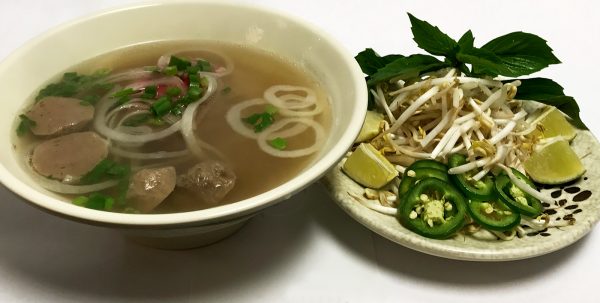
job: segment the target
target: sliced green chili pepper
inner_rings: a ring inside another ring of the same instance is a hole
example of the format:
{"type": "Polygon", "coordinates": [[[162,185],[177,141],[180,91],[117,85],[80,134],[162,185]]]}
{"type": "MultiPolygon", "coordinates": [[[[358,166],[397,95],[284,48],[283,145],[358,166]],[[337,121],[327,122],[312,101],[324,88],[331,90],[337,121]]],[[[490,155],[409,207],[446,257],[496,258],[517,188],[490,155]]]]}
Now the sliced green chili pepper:
{"type": "Polygon", "coordinates": [[[461,229],[464,223],[466,213],[465,198],[461,193],[450,184],[435,178],[425,178],[415,185],[407,194],[403,202],[398,207],[398,219],[403,226],[421,235],[429,238],[442,239],[447,238],[461,229]]]}
{"type": "MultiPolygon", "coordinates": [[[[524,215],[531,217],[536,217],[542,213],[543,207],[540,201],[520,189],[510,181],[510,179],[506,174],[502,174],[496,177],[495,183],[496,191],[499,193],[501,200],[514,210],[519,212],[524,215]]],[[[516,169],[512,169],[513,174],[520,179],[533,188],[537,189],[531,180],[516,169]]]]}
{"type": "MultiPolygon", "coordinates": [[[[454,183],[468,198],[476,200],[490,200],[495,197],[494,184],[494,179],[492,175],[488,174],[478,181],[472,179],[473,174],[477,172],[476,170],[472,170],[462,174],[452,174],[450,177],[454,183]]],[[[450,168],[460,166],[467,163],[467,156],[460,154],[451,154],[448,159],[448,164],[450,168]]]]}
{"type": "Polygon", "coordinates": [[[472,218],[480,225],[487,229],[499,231],[506,231],[511,229],[519,224],[521,219],[520,214],[509,207],[499,199],[488,201],[470,200],[468,204],[468,211],[472,218]]]}
{"type": "Polygon", "coordinates": [[[449,183],[450,181],[447,173],[443,171],[433,168],[415,168],[413,169],[411,165],[410,167],[406,169],[402,177],[400,185],[399,184],[398,195],[401,197],[405,196],[410,189],[420,180],[426,178],[436,178],[445,182],[449,183]]]}
{"type": "Polygon", "coordinates": [[[448,169],[447,165],[441,162],[435,160],[429,159],[422,159],[414,162],[407,168],[409,169],[424,168],[430,168],[437,169],[443,171],[447,173],[448,169]]]}

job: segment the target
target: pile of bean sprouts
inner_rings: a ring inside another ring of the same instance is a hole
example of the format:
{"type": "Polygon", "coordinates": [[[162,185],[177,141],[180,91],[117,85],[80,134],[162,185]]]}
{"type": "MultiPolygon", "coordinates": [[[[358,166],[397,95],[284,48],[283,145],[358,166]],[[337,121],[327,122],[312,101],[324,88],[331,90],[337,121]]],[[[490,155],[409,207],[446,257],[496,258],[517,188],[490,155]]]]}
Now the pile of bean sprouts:
{"type": "MultiPolygon", "coordinates": [[[[369,142],[378,149],[396,168],[401,175],[415,159],[435,159],[446,163],[447,156],[454,153],[461,153],[467,155],[467,164],[449,169],[448,174],[460,174],[476,169],[481,170],[471,178],[478,181],[491,171],[505,171],[515,185],[532,196],[548,204],[553,201],[550,197],[533,188],[515,176],[510,168],[524,172],[523,162],[530,156],[534,149],[547,142],[534,135],[539,117],[546,108],[539,103],[514,99],[521,81],[516,80],[507,84],[497,80],[485,79],[464,76],[455,69],[444,69],[424,76],[413,83],[408,84],[403,81],[380,83],[370,90],[379,110],[385,114],[385,120],[380,126],[381,133],[369,142]]],[[[480,238],[511,240],[517,235],[521,236],[532,230],[539,230],[552,226],[565,226],[574,222],[550,223],[547,215],[543,214],[536,218],[522,220],[522,225],[509,232],[500,232],[481,230],[477,225],[468,225],[464,231],[480,238]]],[[[395,179],[381,190],[365,189],[364,197],[354,197],[369,208],[387,215],[396,215],[397,209],[399,178],[395,179]]]]}

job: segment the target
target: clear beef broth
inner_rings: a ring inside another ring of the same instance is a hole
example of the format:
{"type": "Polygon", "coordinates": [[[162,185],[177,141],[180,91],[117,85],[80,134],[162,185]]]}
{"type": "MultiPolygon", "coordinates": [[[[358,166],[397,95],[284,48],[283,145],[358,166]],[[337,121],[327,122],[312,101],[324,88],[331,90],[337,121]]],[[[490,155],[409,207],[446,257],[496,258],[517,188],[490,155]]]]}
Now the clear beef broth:
{"type": "MultiPolygon", "coordinates": [[[[220,64],[219,59],[208,53],[196,52],[180,52],[189,49],[206,49],[226,55],[233,60],[235,68],[231,74],[218,79],[218,88],[205,107],[200,106],[194,119],[195,133],[198,138],[211,145],[224,155],[227,163],[233,170],[236,176],[235,186],[218,204],[206,203],[191,191],[178,187],[150,213],[168,213],[198,210],[238,201],[260,194],[278,186],[292,178],[305,168],[313,160],[316,153],[306,156],[294,158],[282,158],[270,155],[260,149],[255,139],[246,138],[234,131],[225,118],[227,112],[234,105],[247,100],[263,96],[263,92],[271,86],[284,84],[307,87],[313,89],[324,108],[323,112],[314,118],[327,132],[331,122],[328,96],[313,78],[298,66],[269,53],[251,47],[217,42],[169,41],[137,45],[116,51],[85,62],[68,70],[86,74],[102,68],[108,68],[114,73],[131,68],[155,65],[158,58],[166,53],[175,52],[184,56],[201,56],[209,61],[220,64]]],[[[199,161],[195,156],[182,159],[156,160],[131,160],[109,154],[109,158],[121,163],[129,163],[135,173],[136,167],[153,167],[174,166],[179,176],[199,161]]],[[[180,134],[176,133],[164,139],[146,143],[137,150],[142,152],[182,150],[186,145],[180,134]]],[[[288,139],[288,149],[301,148],[312,143],[316,137],[310,129],[298,135],[288,139]]],[[[33,136],[17,139],[17,146],[31,146],[43,141],[33,136]]],[[[243,111],[243,117],[263,111],[264,106],[256,106],[243,111]]],[[[102,191],[108,194],[114,194],[115,188],[102,191]]],[[[66,200],[72,200],[75,196],[65,195],[66,200]]],[[[94,131],[94,127],[90,125],[85,130],[94,131]]]]}

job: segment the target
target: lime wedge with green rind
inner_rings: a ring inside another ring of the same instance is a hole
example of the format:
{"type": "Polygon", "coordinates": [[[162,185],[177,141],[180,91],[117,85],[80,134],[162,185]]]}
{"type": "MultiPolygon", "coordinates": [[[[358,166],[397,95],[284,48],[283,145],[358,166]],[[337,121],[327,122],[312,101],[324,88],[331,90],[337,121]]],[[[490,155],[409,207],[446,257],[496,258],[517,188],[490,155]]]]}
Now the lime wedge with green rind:
{"type": "Polygon", "coordinates": [[[538,127],[534,132],[538,137],[545,138],[550,138],[560,136],[567,140],[571,141],[576,135],[576,131],[574,127],[569,123],[564,115],[558,110],[554,107],[549,107],[540,117],[536,119],[538,127]]]}
{"type": "Polygon", "coordinates": [[[347,159],[342,168],[345,173],[352,179],[358,183],[366,187],[375,189],[380,188],[389,183],[392,179],[398,175],[398,171],[396,170],[394,165],[389,162],[386,158],[369,143],[361,143],[351,155],[347,159]]]}
{"type": "Polygon", "coordinates": [[[530,178],[536,182],[544,184],[562,184],[576,179],[582,176],[586,171],[580,159],[570,146],[567,140],[559,140],[544,147],[538,151],[534,151],[530,157],[524,163],[525,169],[530,178]]]}
{"type": "Polygon", "coordinates": [[[354,142],[357,143],[364,142],[373,138],[380,133],[380,123],[384,120],[384,116],[380,113],[375,112],[371,111],[367,111],[366,115],[365,120],[358,136],[354,142]]]}

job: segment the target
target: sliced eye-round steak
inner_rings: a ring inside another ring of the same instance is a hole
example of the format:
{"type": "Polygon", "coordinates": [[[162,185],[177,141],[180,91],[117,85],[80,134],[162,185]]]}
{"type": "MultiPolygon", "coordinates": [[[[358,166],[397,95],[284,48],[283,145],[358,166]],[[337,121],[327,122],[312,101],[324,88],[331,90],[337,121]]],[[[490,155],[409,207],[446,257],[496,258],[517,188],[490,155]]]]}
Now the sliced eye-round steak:
{"type": "Polygon", "coordinates": [[[147,213],[156,207],[165,199],[169,196],[174,189],[176,184],[176,171],[174,167],[170,166],[166,167],[151,169],[143,169],[136,172],[131,178],[127,194],[127,199],[130,205],[143,213],[147,213]]]}
{"type": "Polygon", "coordinates": [[[49,96],[42,99],[35,104],[26,114],[28,118],[35,122],[35,126],[31,127],[31,131],[34,135],[43,136],[55,136],[74,132],[82,130],[94,117],[94,106],[85,104],[82,100],[74,98],[49,96]]]}
{"type": "Polygon", "coordinates": [[[34,148],[31,160],[33,167],[40,175],[65,182],[70,182],[78,180],[84,175],[91,170],[102,160],[108,156],[108,142],[93,132],[78,132],[47,140],[39,144],[34,148]]]}
{"type": "Polygon", "coordinates": [[[193,192],[201,198],[205,202],[211,204],[215,204],[221,201],[234,186],[236,180],[236,176],[232,169],[222,162],[211,160],[207,160],[197,164],[189,169],[186,174],[178,176],[177,185],[193,192]]]}

